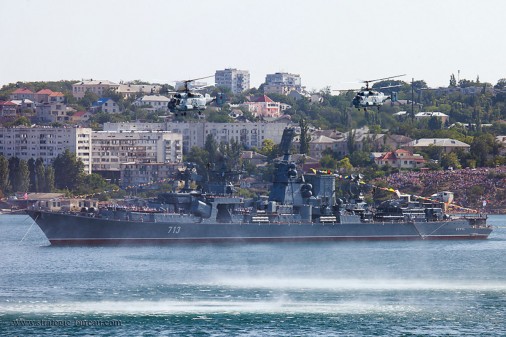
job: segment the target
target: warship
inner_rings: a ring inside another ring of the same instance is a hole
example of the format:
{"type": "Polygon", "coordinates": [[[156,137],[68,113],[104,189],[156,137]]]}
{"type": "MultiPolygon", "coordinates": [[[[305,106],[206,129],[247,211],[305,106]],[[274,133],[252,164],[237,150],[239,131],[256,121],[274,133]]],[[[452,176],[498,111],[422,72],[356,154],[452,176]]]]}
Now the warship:
{"type": "Polygon", "coordinates": [[[223,171],[211,178],[199,189],[191,189],[190,182],[196,171],[194,165],[187,165],[183,173],[185,185],[180,191],[163,193],[149,203],[149,208],[132,208],[121,206],[93,207],[84,208],[77,212],[44,210],[34,205],[26,210],[43,232],[52,245],[165,244],[188,243],[271,242],[299,241],[384,240],[485,239],[493,232],[486,215],[476,214],[459,216],[447,214],[445,200],[413,200],[408,196],[385,201],[375,208],[367,204],[360,189],[362,176],[358,175],[350,178],[350,196],[346,198],[336,197],[336,176],[326,171],[298,174],[296,162],[291,161],[290,149],[295,132],[294,128],[286,128],[280,144],[283,155],[275,164],[272,184],[269,195],[262,198],[246,199],[236,195],[229,177],[237,172],[223,171]]]}

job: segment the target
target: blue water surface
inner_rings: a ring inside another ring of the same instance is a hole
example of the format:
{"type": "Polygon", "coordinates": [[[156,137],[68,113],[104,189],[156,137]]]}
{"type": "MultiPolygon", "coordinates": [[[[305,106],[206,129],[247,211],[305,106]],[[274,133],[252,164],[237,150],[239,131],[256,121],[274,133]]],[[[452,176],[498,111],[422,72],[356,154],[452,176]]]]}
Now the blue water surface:
{"type": "Polygon", "coordinates": [[[25,215],[0,215],[0,336],[11,336],[246,336],[506,336],[506,215],[491,215],[488,222],[496,227],[488,240],[478,241],[361,242],[196,245],[113,247],[51,247],[38,227],[25,215]]]}

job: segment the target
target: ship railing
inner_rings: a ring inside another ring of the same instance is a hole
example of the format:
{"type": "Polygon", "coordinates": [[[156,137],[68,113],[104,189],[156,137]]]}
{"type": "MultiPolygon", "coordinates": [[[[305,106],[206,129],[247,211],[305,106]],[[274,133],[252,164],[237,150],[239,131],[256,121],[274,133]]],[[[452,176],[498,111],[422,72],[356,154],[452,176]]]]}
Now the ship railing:
{"type": "Polygon", "coordinates": [[[321,216],[319,219],[321,223],[333,223],[337,222],[337,218],[334,216],[321,216]]]}
{"type": "Polygon", "coordinates": [[[269,223],[269,217],[267,216],[252,216],[251,219],[252,222],[263,223],[269,223]]]}

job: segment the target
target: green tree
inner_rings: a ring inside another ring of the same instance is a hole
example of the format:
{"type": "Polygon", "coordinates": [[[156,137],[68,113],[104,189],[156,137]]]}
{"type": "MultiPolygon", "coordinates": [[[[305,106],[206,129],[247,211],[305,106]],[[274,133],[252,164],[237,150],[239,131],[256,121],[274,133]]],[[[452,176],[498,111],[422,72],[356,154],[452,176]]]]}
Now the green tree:
{"type": "Polygon", "coordinates": [[[55,187],[55,172],[53,167],[51,166],[49,166],[45,168],[45,184],[43,192],[47,192],[48,193],[53,192],[53,191],[55,187]]]}
{"type": "Polygon", "coordinates": [[[36,192],[49,192],[47,191],[46,174],[46,169],[42,159],[39,158],[35,163],[35,175],[36,181],[35,179],[36,192]]]}
{"type": "Polygon", "coordinates": [[[264,139],[262,142],[262,147],[258,152],[266,156],[271,160],[277,157],[278,155],[279,145],[275,144],[273,140],[269,139],[264,139]]]}
{"type": "Polygon", "coordinates": [[[207,168],[208,164],[212,164],[209,158],[209,152],[206,150],[195,146],[191,148],[191,149],[187,155],[185,155],[185,162],[192,162],[196,164],[199,169],[199,173],[202,173],[207,168]]]}
{"type": "Polygon", "coordinates": [[[19,162],[20,162],[19,158],[15,157],[12,157],[8,159],[8,163],[9,179],[11,185],[12,191],[19,191],[20,179],[20,177],[18,173],[19,167],[19,162]]]}
{"type": "Polygon", "coordinates": [[[301,130],[300,137],[300,151],[299,149],[300,154],[309,154],[309,145],[311,138],[309,134],[309,127],[307,121],[304,119],[300,119],[299,124],[301,130]]]}
{"type": "Polygon", "coordinates": [[[30,158],[27,163],[28,163],[29,172],[30,176],[30,186],[29,190],[37,192],[36,183],[36,178],[35,163],[35,159],[31,158],[30,158]]]}
{"type": "Polygon", "coordinates": [[[208,154],[207,157],[209,162],[215,163],[219,158],[219,150],[218,152],[219,145],[213,136],[214,135],[208,134],[206,138],[204,146],[204,150],[206,150],[208,154]]]}
{"type": "Polygon", "coordinates": [[[320,160],[320,163],[322,167],[322,168],[327,169],[334,170],[336,169],[338,165],[338,161],[330,155],[326,154],[328,155],[324,155],[320,160]]]}
{"type": "Polygon", "coordinates": [[[96,94],[88,90],[89,91],[86,91],[83,97],[80,101],[80,104],[86,108],[87,109],[91,107],[93,103],[97,101],[99,98],[96,94]]]}
{"type": "Polygon", "coordinates": [[[340,172],[344,173],[351,172],[351,171],[353,168],[352,164],[350,163],[350,159],[347,157],[344,158],[338,162],[337,167],[338,168],[340,172]]]}
{"type": "Polygon", "coordinates": [[[471,144],[470,151],[478,166],[479,167],[488,166],[488,159],[495,155],[498,155],[499,151],[499,144],[495,140],[494,136],[488,133],[484,133],[474,138],[471,144]]]}
{"type": "Polygon", "coordinates": [[[428,122],[428,128],[431,130],[440,130],[442,127],[442,123],[441,119],[435,116],[431,116],[428,122]]]}
{"type": "Polygon", "coordinates": [[[452,73],[450,77],[450,80],[449,87],[456,87],[457,83],[456,79],[454,74],[452,73]]]}
{"type": "Polygon", "coordinates": [[[227,168],[231,169],[236,168],[240,168],[242,165],[242,160],[241,156],[242,152],[242,147],[240,143],[233,138],[232,138],[229,144],[224,143],[220,144],[220,153],[224,154],[225,160],[225,164],[227,168]]]}
{"type": "Polygon", "coordinates": [[[447,168],[451,167],[455,169],[459,169],[462,168],[458,157],[456,153],[452,152],[447,154],[442,155],[441,162],[441,167],[446,168],[447,168]]]}
{"type": "Polygon", "coordinates": [[[2,155],[0,155],[0,193],[4,195],[11,190],[10,182],[9,177],[9,161],[2,155]]]}
{"type": "Polygon", "coordinates": [[[30,174],[28,165],[26,160],[20,160],[19,165],[19,173],[18,171],[19,179],[19,186],[18,190],[24,192],[28,192],[30,183],[30,174]]]}
{"type": "Polygon", "coordinates": [[[27,162],[16,157],[11,157],[9,160],[9,179],[11,182],[13,191],[26,192],[28,191],[30,179],[29,170],[27,162]]]}
{"type": "Polygon", "coordinates": [[[115,185],[109,184],[103,177],[98,174],[95,174],[91,174],[83,175],[82,182],[76,191],[77,194],[84,195],[103,194],[105,195],[104,191],[111,191],[119,188],[115,185]]]}
{"type": "Polygon", "coordinates": [[[54,175],[59,178],[55,182],[56,188],[61,189],[67,189],[73,191],[77,189],[81,184],[83,177],[84,164],[80,159],[76,157],[75,153],[70,152],[67,148],[63,153],[58,155],[53,161],[52,165],[54,170],[54,175]]]}
{"type": "Polygon", "coordinates": [[[494,87],[495,89],[499,89],[501,90],[505,88],[506,86],[506,78],[503,78],[499,79],[497,83],[494,87]]]}

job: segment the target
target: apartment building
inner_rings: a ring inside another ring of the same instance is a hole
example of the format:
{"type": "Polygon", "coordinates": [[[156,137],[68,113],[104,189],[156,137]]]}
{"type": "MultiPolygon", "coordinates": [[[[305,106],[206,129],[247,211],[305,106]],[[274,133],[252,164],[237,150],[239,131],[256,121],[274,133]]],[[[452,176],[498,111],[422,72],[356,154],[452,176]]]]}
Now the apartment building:
{"type": "Polygon", "coordinates": [[[72,85],[72,93],[74,97],[79,99],[83,98],[86,92],[89,91],[95,94],[100,97],[102,97],[104,92],[108,89],[118,90],[119,84],[106,80],[95,80],[91,79],[89,80],[84,80],[76,83],[72,85]]]}
{"type": "Polygon", "coordinates": [[[210,133],[218,143],[224,142],[228,143],[233,139],[248,148],[255,147],[262,147],[262,142],[266,139],[270,139],[276,143],[281,141],[283,130],[287,127],[298,127],[287,120],[273,122],[250,122],[228,123],[192,122],[141,123],[104,123],[104,131],[118,131],[122,130],[126,131],[139,130],[163,130],[170,131],[175,134],[181,134],[183,153],[188,153],[193,146],[203,148],[207,137],[210,133]]]}
{"type": "Polygon", "coordinates": [[[249,71],[245,70],[240,70],[229,68],[222,70],[217,70],[215,73],[215,85],[219,87],[223,87],[228,88],[235,94],[237,94],[250,89],[250,75],[249,71]]]}
{"type": "Polygon", "coordinates": [[[273,94],[287,95],[294,90],[299,92],[303,92],[303,88],[301,84],[301,79],[300,75],[296,74],[286,73],[282,73],[278,72],[273,74],[267,74],[264,86],[264,93],[266,94],[275,93],[273,94]]]}
{"type": "Polygon", "coordinates": [[[62,123],[70,120],[70,118],[67,114],[67,106],[63,103],[46,102],[37,104],[36,108],[36,112],[37,120],[41,122],[53,123],[56,122],[62,123]]]}
{"type": "Polygon", "coordinates": [[[75,153],[77,158],[81,159],[84,164],[84,171],[89,174],[91,171],[91,135],[92,131],[90,128],[70,127],[60,128],[39,126],[37,127],[26,127],[0,128],[0,154],[8,158],[15,157],[25,160],[42,158],[45,165],[50,165],[53,159],[68,149],[70,152],[75,153]]]}
{"type": "Polygon", "coordinates": [[[106,176],[110,173],[117,174],[116,178],[119,178],[119,174],[121,167],[121,163],[134,162],[173,163],[182,162],[182,138],[180,134],[166,131],[97,131],[92,133],[92,171],[95,173],[100,173],[106,176]]]}
{"type": "Polygon", "coordinates": [[[266,139],[270,139],[275,143],[280,143],[283,131],[287,127],[293,125],[289,122],[250,122],[228,123],[211,123],[207,122],[189,123],[167,122],[167,129],[182,134],[183,140],[183,149],[185,153],[195,146],[203,148],[208,135],[212,135],[215,140],[219,143],[230,143],[232,139],[241,144],[246,148],[257,147],[262,147],[262,142],[266,139]]]}

